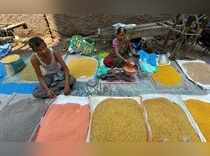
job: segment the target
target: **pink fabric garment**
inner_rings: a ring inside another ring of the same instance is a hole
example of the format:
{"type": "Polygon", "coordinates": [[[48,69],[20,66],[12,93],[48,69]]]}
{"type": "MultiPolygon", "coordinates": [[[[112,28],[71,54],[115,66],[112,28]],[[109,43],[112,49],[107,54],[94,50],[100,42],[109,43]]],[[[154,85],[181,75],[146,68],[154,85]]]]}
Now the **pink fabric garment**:
{"type": "Polygon", "coordinates": [[[117,38],[115,38],[112,42],[112,48],[115,48],[119,46],[119,44],[117,38]]]}
{"type": "Polygon", "coordinates": [[[85,143],[89,126],[90,118],[90,110],[88,105],[82,106],[78,104],[71,104],[59,105],[53,104],[55,105],[51,105],[42,121],[39,129],[36,136],[35,141],[37,143],[60,143],[68,145],[78,143],[85,143]]]}

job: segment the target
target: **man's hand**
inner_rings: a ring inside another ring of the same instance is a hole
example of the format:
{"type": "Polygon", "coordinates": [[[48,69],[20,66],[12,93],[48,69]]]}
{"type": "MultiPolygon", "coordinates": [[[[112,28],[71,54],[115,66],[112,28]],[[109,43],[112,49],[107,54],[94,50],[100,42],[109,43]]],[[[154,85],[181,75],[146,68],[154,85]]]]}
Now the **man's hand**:
{"type": "Polygon", "coordinates": [[[49,98],[55,98],[56,96],[56,95],[53,90],[49,89],[47,92],[49,98]]]}
{"type": "Polygon", "coordinates": [[[69,85],[65,85],[64,90],[64,95],[69,95],[71,91],[70,86],[69,85]]]}

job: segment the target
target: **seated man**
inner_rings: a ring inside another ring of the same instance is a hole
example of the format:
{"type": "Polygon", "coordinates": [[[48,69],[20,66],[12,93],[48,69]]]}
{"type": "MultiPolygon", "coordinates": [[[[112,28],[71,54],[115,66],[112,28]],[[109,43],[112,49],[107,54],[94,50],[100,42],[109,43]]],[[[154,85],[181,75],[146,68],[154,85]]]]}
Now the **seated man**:
{"type": "Polygon", "coordinates": [[[29,46],[33,49],[34,53],[31,58],[31,62],[34,69],[36,73],[38,79],[40,83],[40,86],[34,90],[33,95],[34,97],[39,98],[53,98],[60,94],[63,91],[65,95],[66,95],[70,94],[73,86],[76,80],[69,73],[68,67],[66,65],[60,53],[56,53],[49,49],[44,41],[44,40],[39,37],[34,37],[29,40],[29,46]]]}

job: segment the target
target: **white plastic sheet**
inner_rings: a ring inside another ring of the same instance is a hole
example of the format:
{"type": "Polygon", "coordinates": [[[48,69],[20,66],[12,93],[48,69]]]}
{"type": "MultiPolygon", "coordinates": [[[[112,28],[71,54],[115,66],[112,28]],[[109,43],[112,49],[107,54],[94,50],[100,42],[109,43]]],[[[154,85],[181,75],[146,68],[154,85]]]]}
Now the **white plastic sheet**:
{"type": "Polygon", "coordinates": [[[145,100],[157,98],[165,98],[171,101],[172,102],[176,103],[183,111],[186,115],[188,119],[188,120],[192,126],[196,133],[199,137],[202,143],[206,142],[206,140],[204,136],[200,130],[200,129],[197,124],[193,118],[191,114],[185,105],[181,96],[179,95],[163,94],[144,94],[146,95],[141,95],[144,102],[144,100],[145,100]]]}
{"type": "Polygon", "coordinates": [[[140,102],[140,97],[117,97],[101,96],[92,96],[94,97],[89,97],[90,105],[91,115],[89,127],[88,133],[87,137],[86,142],[90,142],[91,124],[92,126],[92,115],[98,105],[103,101],[110,98],[115,99],[131,99],[136,100],[139,104],[140,102]]]}
{"type": "Polygon", "coordinates": [[[207,63],[201,60],[185,61],[187,60],[178,60],[176,61],[177,63],[180,67],[184,73],[187,77],[189,79],[198,85],[204,88],[205,89],[210,89],[210,85],[206,85],[196,81],[192,79],[188,73],[186,68],[184,66],[185,63],[202,63],[206,64],[207,63]]]}
{"type": "MultiPolygon", "coordinates": [[[[185,101],[186,101],[190,99],[199,100],[205,102],[210,103],[210,94],[206,95],[199,96],[195,95],[183,95],[181,96],[184,102],[185,101]]],[[[203,137],[203,142],[207,143],[205,142],[207,142],[204,136],[203,137]]],[[[198,125],[197,124],[197,128],[200,129],[198,125]]],[[[185,106],[186,108],[186,105],[185,106]]]]}
{"type": "Polygon", "coordinates": [[[72,96],[59,95],[53,103],[54,104],[72,104],[70,103],[76,104],[85,105],[89,104],[89,100],[88,97],[84,97],[72,96]]]}
{"type": "Polygon", "coordinates": [[[114,99],[131,99],[136,100],[139,104],[140,102],[140,97],[116,97],[102,96],[94,96],[89,98],[90,100],[90,106],[91,112],[94,112],[97,106],[103,101],[107,99],[111,99],[109,98],[114,99]]]}

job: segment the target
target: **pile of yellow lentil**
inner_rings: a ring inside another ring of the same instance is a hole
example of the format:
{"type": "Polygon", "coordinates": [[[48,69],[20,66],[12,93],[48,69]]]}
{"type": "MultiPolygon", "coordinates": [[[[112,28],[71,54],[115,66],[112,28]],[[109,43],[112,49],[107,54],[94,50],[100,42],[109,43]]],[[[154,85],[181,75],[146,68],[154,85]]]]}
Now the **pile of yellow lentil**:
{"type": "Polygon", "coordinates": [[[93,113],[91,130],[90,139],[92,143],[137,143],[146,142],[146,135],[147,137],[143,115],[143,109],[135,100],[131,99],[106,99],[106,100],[100,103],[96,108],[95,112],[93,113]]]}
{"type": "Polygon", "coordinates": [[[152,141],[155,142],[199,142],[199,139],[194,131],[185,114],[178,105],[172,102],[165,98],[155,98],[157,99],[152,99],[146,100],[142,103],[144,103],[149,115],[148,115],[150,126],[151,124],[152,132],[152,141]]]}
{"type": "Polygon", "coordinates": [[[187,106],[187,107],[190,111],[194,119],[197,123],[199,127],[204,135],[208,142],[210,141],[210,103],[205,102],[198,100],[190,99],[185,102],[187,106]]]}
{"type": "Polygon", "coordinates": [[[162,66],[158,66],[158,68],[157,72],[152,75],[152,79],[158,84],[161,84],[162,85],[171,87],[181,85],[182,81],[182,78],[180,74],[173,66],[169,65],[166,65],[162,66]]]}
{"type": "Polygon", "coordinates": [[[97,66],[97,61],[93,59],[84,57],[85,58],[74,58],[70,59],[68,63],[67,64],[68,67],[70,71],[70,74],[76,78],[79,78],[84,76],[89,78],[90,77],[94,76],[96,72],[97,66]]]}
{"type": "Polygon", "coordinates": [[[18,60],[19,58],[19,56],[15,54],[11,55],[9,55],[5,57],[2,59],[1,58],[1,62],[6,63],[10,63],[18,60]]]}

